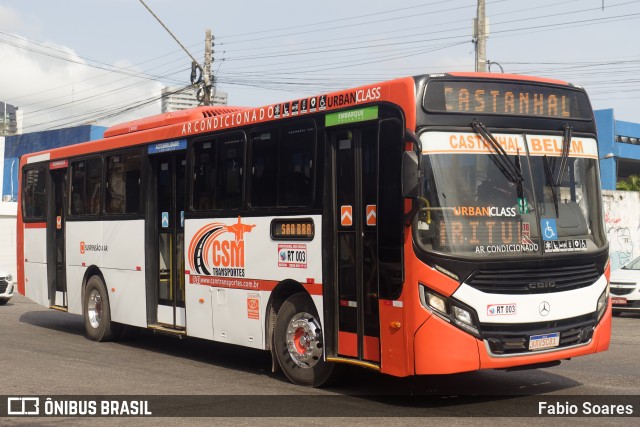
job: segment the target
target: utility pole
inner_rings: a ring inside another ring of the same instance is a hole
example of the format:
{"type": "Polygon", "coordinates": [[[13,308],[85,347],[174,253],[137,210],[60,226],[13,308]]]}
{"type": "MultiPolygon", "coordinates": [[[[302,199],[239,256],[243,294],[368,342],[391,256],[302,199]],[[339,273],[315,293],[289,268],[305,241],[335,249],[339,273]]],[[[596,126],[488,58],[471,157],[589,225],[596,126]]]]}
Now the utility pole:
{"type": "Polygon", "coordinates": [[[485,4],[485,0],[478,0],[475,30],[476,58],[475,70],[478,72],[487,72],[486,63],[486,41],[487,37],[486,30],[485,4]]]}
{"type": "MultiPolygon", "coordinates": [[[[205,67],[201,66],[195,58],[179,40],[150,8],[143,0],[138,0],[161,25],[192,60],[191,83],[194,85],[198,85],[203,82],[203,86],[196,93],[197,100],[204,105],[211,105],[213,100],[211,98],[211,72],[210,74],[212,54],[211,53],[211,31],[207,29],[207,36],[208,56],[209,60],[205,67]],[[197,78],[198,70],[200,73],[201,78],[197,78]]],[[[207,61],[207,47],[205,47],[205,64],[207,61]]]]}
{"type": "Polygon", "coordinates": [[[210,29],[207,28],[205,38],[204,69],[203,73],[204,87],[204,94],[203,105],[208,106],[212,106],[214,101],[212,91],[212,83],[211,66],[213,58],[212,51],[212,34],[210,29]]]}

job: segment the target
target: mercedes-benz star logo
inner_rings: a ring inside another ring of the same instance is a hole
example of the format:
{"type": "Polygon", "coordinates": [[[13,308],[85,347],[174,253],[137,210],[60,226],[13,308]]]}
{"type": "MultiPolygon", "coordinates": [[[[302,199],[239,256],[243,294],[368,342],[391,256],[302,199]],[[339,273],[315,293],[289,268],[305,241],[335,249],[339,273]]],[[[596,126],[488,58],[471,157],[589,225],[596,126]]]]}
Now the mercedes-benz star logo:
{"type": "Polygon", "coordinates": [[[541,316],[546,316],[549,314],[550,310],[550,304],[546,301],[544,301],[540,303],[539,308],[539,312],[541,316]]]}

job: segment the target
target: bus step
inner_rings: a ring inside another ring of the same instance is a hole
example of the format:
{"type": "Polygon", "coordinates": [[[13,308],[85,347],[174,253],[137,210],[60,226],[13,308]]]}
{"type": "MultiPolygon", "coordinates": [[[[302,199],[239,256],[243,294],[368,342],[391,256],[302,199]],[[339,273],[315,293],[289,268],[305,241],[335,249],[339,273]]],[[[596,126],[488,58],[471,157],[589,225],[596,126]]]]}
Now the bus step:
{"type": "Polygon", "coordinates": [[[186,335],[186,330],[182,329],[175,329],[165,325],[157,324],[153,324],[148,327],[156,333],[167,335],[174,336],[181,339],[186,335]]]}
{"type": "Polygon", "coordinates": [[[68,308],[66,307],[54,305],[53,305],[48,308],[53,309],[58,311],[67,312],[68,312],[68,308]]]}

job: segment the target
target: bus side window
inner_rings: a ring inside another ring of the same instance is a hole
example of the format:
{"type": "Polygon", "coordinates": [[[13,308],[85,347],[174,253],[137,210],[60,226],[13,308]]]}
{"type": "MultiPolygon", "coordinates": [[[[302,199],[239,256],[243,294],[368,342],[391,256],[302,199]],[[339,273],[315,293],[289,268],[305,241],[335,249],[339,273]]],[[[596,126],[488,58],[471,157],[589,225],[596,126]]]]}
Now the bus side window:
{"type": "Polygon", "coordinates": [[[194,144],[193,199],[193,207],[196,211],[217,210],[233,210],[238,209],[242,206],[243,184],[242,179],[244,163],[244,155],[245,137],[242,131],[222,135],[217,138],[198,141],[194,144]]]}
{"type": "Polygon", "coordinates": [[[274,207],[277,205],[278,185],[278,130],[271,131],[259,131],[251,133],[252,153],[252,162],[250,171],[251,177],[251,205],[254,207],[274,207]]]}
{"type": "Polygon", "coordinates": [[[44,220],[46,211],[45,208],[46,204],[45,183],[45,168],[37,168],[35,169],[29,169],[23,173],[23,216],[25,219],[40,220],[44,220]]]}
{"type": "Polygon", "coordinates": [[[293,127],[284,130],[283,137],[280,142],[279,183],[280,190],[278,200],[278,206],[290,207],[295,206],[309,206],[312,200],[313,192],[313,165],[315,149],[315,127],[307,125],[293,127]]]}
{"type": "Polygon", "coordinates": [[[100,213],[102,169],[102,158],[93,158],[72,163],[71,215],[96,215],[100,213]]]}
{"type": "Polygon", "coordinates": [[[213,140],[207,140],[195,143],[194,150],[195,155],[194,164],[193,199],[193,206],[196,211],[202,211],[214,208],[213,199],[217,189],[215,183],[216,167],[217,155],[216,157],[217,141],[213,140]]]}
{"type": "Polygon", "coordinates": [[[281,208],[310,206],[313,199],[313,185],[316,133],[315,124],[311,121],[307,121],[281,129],[266,130],[258,130],[251,133],[251,164],[249,172],[251,177],[251,207],[276,207],[281,208]]]}
{"type": "Polygon", "coordinates": [[[141,156],[139,151],[111,156],[107,158],[107,180],[106,203],[105,210],[107,214],[118,214],[135,213],[139,212],[140,198],[141,156]]]}
{"type": "Polygon", "coordinates": [[[244,135],[240,134],[234,134],[227,138],[220,138],[219,145],[217,186],[217,190],[215,200],[216,208],[221,209],[237,209],[241,207],[242,201],[242,184],[244,149],[244,135]]]}

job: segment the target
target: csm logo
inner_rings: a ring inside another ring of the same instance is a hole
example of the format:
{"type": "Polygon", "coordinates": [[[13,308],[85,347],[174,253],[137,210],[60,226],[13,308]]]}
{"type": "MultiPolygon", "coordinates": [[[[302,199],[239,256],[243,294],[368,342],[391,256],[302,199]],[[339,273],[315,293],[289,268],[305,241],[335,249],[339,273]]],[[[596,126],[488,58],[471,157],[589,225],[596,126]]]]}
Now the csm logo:
{"type": "Polygon", "coordinates": [[[38,397],[7,397],[7,415],[40,415],[39,399],[38,397]]]}

